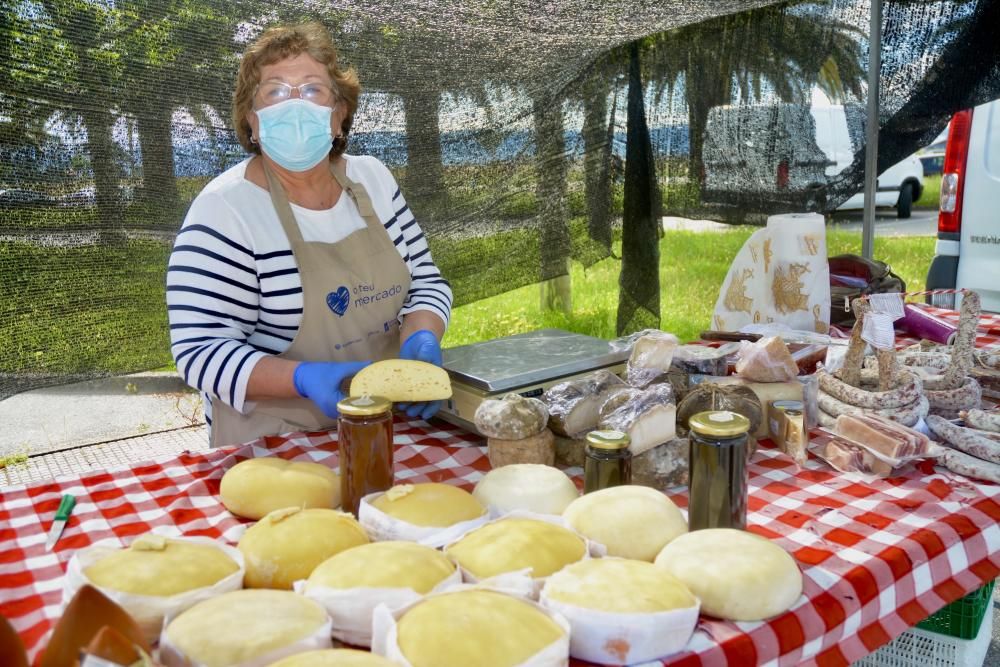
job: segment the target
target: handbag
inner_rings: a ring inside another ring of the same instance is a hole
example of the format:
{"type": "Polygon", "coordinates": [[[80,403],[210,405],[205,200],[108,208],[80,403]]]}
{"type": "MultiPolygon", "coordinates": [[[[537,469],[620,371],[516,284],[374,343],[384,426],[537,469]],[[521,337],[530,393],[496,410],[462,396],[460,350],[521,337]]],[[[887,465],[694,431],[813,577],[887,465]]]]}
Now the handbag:
{"type": "Polygon", "coordinates": [[[854,326],[855,318],[851,304],[855,298],[865,295],[879,293],[905,292],[906,288],[905,281],[891,270],[890,265],[878,260],[865,258],[854,254],[844,254],[829,258],[831,301],[830,317],[831,325],[849,328],[854,326]]]}

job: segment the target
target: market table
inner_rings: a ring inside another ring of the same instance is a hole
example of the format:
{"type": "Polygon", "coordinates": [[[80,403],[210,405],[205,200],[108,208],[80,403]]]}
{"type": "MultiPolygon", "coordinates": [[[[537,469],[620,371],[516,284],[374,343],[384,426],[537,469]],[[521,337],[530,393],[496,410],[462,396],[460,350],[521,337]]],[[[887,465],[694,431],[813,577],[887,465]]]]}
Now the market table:
{"type": "MultiPolygon", "coordinates": [[[[802,469],[764,440],[749,466],[749,529],[778,543],[795,557],[804,574],[804,594],[790,611],[766,622],[734,623],[702,618],[687,650],[663,662],[672,665],[845,665],[868,654],[946,604],[975,590],[1000,575],[1000,486],[975,483],[926,463],[903,476],[870,482],[837,473],[813,457],[802,469]]],[[[10,620],[33,657],[39,653],[60,613],[62,575],[73,551],[112,536],[125,540],[154,528],[236,542],[246,523],[227,512],[217,497],[222,473],[240,460],[259,455],[337,464],[336,433],[297,434],[263,438],[248,444],[41,483],[9,487],[0,491],[0,612],[10,620]],[[44,552],[45,535],[63,493],[75,494],[78,504],[54,552],[44,552]]],[[[438,481],[470,488],[490,468],[481,439],[447,424],[398,420],[395,424],[397,481],[438,481]]],[[[1000,318],[984,318],[979,345],[1000,348],[1000,318]]],[[[687,507],[686,489],[667,492],[680,507],[687,507]]],[[[579,482],[580,468],[566,470],[579,482]]]]}

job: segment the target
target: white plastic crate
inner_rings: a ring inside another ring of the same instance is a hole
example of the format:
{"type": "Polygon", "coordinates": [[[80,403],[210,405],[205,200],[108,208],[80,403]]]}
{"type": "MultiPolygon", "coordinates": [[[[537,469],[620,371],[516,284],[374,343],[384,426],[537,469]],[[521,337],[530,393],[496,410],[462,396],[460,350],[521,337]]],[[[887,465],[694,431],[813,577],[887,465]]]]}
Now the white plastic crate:
{"type": "Polygon", "coordinates": [[[868,656],[854,663],[854,667],[982,667],[991,640],[994,603],[991,599],[976,637],[968,640],[960,639],[914,627],[905,632],[894,640],[868,656]]]}

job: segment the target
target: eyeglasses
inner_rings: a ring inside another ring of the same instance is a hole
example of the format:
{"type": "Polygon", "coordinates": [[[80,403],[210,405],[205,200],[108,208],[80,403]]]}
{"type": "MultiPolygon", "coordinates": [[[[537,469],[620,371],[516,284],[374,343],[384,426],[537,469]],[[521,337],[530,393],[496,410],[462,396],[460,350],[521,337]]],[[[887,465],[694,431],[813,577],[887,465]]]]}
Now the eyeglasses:
{"type": "Polygon", "coordinates": [[[258,108],[270,106],[290,99],[293,91],[297,90],[300,98],[324,106],[330,105],[335,101],[336,96],[331,86],[320,82],[314,82],[306,83],[295,86],[279,81],[269,81],[259,85],[255,94],[258,108]]]}

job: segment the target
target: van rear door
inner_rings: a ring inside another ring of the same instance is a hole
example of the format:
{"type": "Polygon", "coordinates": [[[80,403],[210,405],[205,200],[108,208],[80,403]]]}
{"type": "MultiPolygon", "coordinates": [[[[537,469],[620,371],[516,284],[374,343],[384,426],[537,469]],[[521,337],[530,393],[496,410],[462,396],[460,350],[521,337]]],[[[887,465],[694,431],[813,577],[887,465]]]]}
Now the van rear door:
{"type": "Polygon", "coordinates": [[[979,291],[984,309],[1000,313],[1000,205],[1000,105],[999,100],[979,106],[974,110],[965,178],[962,211],[960,249],[956,286],[979,291]]]}

